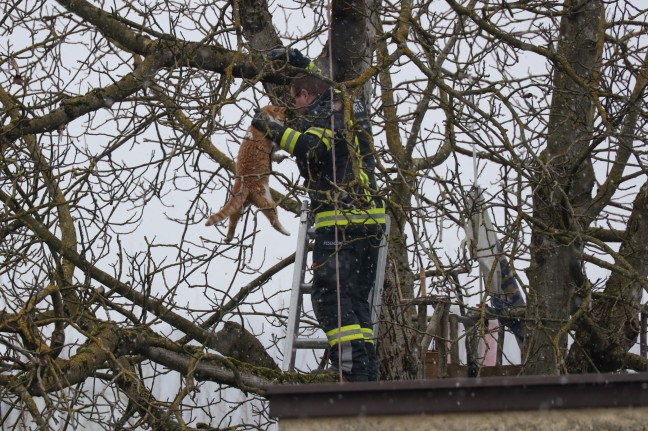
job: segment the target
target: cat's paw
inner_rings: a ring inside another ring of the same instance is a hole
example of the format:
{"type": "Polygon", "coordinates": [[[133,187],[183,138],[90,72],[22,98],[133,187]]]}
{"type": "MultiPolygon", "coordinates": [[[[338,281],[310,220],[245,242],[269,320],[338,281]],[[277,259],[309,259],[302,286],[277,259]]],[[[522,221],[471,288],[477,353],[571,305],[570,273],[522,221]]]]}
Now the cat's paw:
{"type": "Polygon", "coordinates": [[[290,157],[290,156],[285,154],[281,154],[273,153],[271,157],[272,161],[276,163],[280,163],[284,160],[290,157]]]}

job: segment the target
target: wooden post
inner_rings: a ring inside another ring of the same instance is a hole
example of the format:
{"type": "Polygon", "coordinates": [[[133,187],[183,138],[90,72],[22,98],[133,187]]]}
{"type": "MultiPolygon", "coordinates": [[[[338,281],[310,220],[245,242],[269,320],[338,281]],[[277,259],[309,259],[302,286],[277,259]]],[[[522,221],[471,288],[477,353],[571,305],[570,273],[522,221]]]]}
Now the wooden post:
{"type": "Polygon", "coordinates": [[[450,344],[450,363],[456,366],[458,366],[460,362],[459,357],[458,332],[458,316],[454,314],[449,314],[450,344]]]}
{"type": "Polygon", "coordinates": [[[503,362],[503,351],[505,332],[505,326],[500,324],[498,327],[497,349],[496,364],[498,366],[502,366],[503,362]]]}
{"type": "Polygon", "coordinates": [[[645,312],[641,312],[640,316],[641,324],[640,322],[641,327],[640,336],[640,352],[641,356],[645,358],[648,357],[647,333],[648,320],[645,312]]]}
{"type": "Polygon", "coordinates": [[[438,305],[442,308],[442,315],[440,324],[438,341],[437,343],[439,355],[439,378],[443,378],[447,377],[447,368],[448,346],[449,306],[449,302],[443,302],[438,305]]]}

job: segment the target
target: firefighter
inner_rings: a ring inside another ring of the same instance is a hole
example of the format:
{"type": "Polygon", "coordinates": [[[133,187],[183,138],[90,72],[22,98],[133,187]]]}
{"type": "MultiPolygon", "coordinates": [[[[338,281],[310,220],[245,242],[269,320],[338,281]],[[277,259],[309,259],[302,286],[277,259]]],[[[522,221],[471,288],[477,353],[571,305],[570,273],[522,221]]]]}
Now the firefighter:
{"type": "Polygon", "coordinates": [[[303,118],[297,131],[274,121],[262,111],[257,112],[251,124],[263,132],[281,148],[295,157],[300,174],[309,193],[315,228],[315,239],[313,255],[313,292],[311,296],[315,315],[329,342],[331,369],[338,372],[340,366],[344,377],[349,381],[372,381],[377,379],[377,365],[369,301],[369,296],[375,280],[379,246],[385,226],[385,212],[383,200],[378,196],[374,173],[376,164],[370,143],[372,137],[366,104],[362,98],[353,101],[351,117],[352,121],[345,126],[342,95],[316,76],[317,67],[297,50],[281,48],[270,53],[270,59],[286,58],[291,65],[306,69],[309,73],[301,74],[291,79],[290,90],[296,109],[303,118]]]}

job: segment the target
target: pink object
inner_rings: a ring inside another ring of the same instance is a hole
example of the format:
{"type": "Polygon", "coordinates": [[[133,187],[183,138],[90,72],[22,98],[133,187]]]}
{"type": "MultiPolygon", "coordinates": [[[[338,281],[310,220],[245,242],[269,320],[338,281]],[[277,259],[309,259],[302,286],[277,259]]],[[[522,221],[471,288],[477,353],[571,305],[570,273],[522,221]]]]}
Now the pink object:
{"type": "Polygon", "coordinates": [[[482,352],[484,356],[484,361],[482,366],[496,366],[497,350],[497,332],[499,326],[498,321],[490,320],[488,324],[488,331],[485,336],[481,343],[480,347],[482,352]]]}

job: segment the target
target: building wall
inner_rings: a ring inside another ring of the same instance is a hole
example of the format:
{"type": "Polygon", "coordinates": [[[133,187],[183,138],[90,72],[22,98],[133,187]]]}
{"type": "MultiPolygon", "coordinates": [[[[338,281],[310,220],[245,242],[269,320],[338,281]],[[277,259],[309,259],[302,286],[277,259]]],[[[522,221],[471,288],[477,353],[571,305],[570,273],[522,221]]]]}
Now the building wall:
{"type": "Polygon", "coordinates": [[[551,431],[577,431],[581,430],[610,431],[631,431],[648,430],[648,407],[639,408],[620,408],[507,412],[487,413],[458,413],[427,415],[387,416],[368,416],[333,418],[320,418],[280,419],[279,424],[279,431],[436,431],[496,431],[500,430],[551,431]]]}

